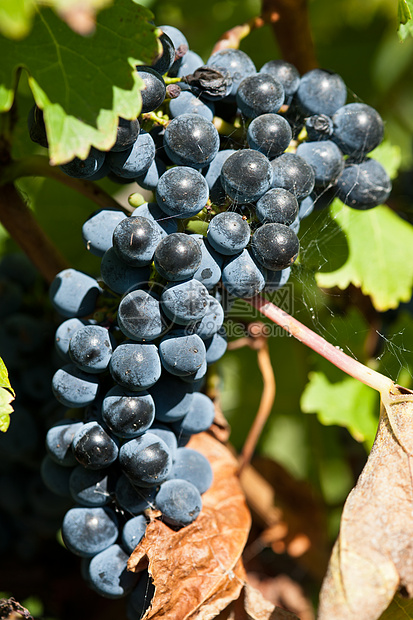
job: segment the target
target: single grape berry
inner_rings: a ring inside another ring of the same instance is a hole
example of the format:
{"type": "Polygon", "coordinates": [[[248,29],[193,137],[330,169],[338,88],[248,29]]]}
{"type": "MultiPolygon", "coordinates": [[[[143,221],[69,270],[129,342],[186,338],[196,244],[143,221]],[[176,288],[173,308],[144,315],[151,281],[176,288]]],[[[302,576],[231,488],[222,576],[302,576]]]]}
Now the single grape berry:
{"type": "Polygon", "coordinates": [[[87,325],[77,330],[72,337],[69,344],[69,355],[73,363],[79,368],[85,372],[92,373],[100,373],[105,371],[108,367],[113,350],[111,338],[107,329],[98,325],[87,325]]]}
{"type": "Polygon", "coordinates": [[[119,327],[126,336],[136,341],[151,341],[161,336],[163,332],[167,329],[167,324],[161,314],[159,300],[150,292],[138,289],[130,292],[121,301],[118,308],[117,319],[119,327]]]}
{"type": "Polygon", "coordinates": [[[284,153],[271,162],[273,175],[272,188],[283,188],[289,191],[299,200],[303,199],[312,192],[315,182],[315,176],[312,167],[301,157],[292,153],[284,153]]]}
{"type": "Polygon", "coordinates": [[[274,79],[279,81],[283,86],[286,96],[290,97],[296,92],[300,83],[300,76],[296,68],[292,64],[280,59],[269,61],[262,66],[259,73],[271,75],[274,79]]]}
{"type": "Polygon", "coordinates": [[[183,114],[173,119],[168,125],[165,130],[164,139],[164,144],[166,153],[173,163],[184,166],[188,166],[199,169],[204,167],[210,163],[218,153],[220,143],[218,131],[213,124],[201,116],[196,114],[183,114]]]}
{"type": "Polygon", "coordinates": [[[391,181],[387,173],[381,164],[374,159],[366,158],[362,163],[354,163],[348,160],[345,168],[337,180],[337,195],[345,204],[358,209],[368,209],[379,205],[385,203],[390,194],[392,186],[391,181]]]}
{"type": "Polygon", "coordinates": [[[164,238],[157,246],[154,256],[154,260],[155,266],[161,276],[168,280],[173,281],[185,280],[192,277],[198,268],[201,262],[202,256],[201,250],[197,242],[188,235],[181,233],[173,233],[164,238]]]}
{"type": "Polygon", "coordinates": [[[121,468],[133,484],[144,487],[150,487],[159,485],[168,478],[172,467],[172,458],[170,452],[166,443],[157,436],[147,432],[142,435],[123,444],[119,453],[119,461],[121,468]]]}
{"type": "Polygon", "coordinates": [[[155,414],[155,404],[152,396],[145,391],[139,393],[133,392],[129,392],[119,386],[115,386],[106,394],[102,402],[102,418],[105,423],[113,434],[124,439],[130,439],[141,435],[150,428],[154,420],[155,414]]]}
{"type": "Polygon", "coordinates": [[[333,130],[333,136],[332,138],[344,153],[349,155],[353,158],[357,157],[362,157],[380,144],[383,138],[384,128],[383,120],[375,109],[365,104],[359,103],[353,103],[344,106],[338,109],[332,118],[333,130]]]}
{"type": "Polygon", "coordinates": [[[159,379],[161,372],[161,365],[157,348],[154,344],[148,343],[138,343],[131,341],[126,341],[116,348],[111,358],[109,369],[113,379],[120,385],[130,391],[140,391],[145,390],[152,386],[159,379]]]}
{"type": "Polygon", "coordinates": [[[294,195],[290,192],[282,188],[273,188],[264,194],[256,203],[256,215],[261,223],[280,223],[288,226],[292,224],[298,215],[298,202],[294,195]]]}
{"type": "Polygon", "coordinates": [[[306,142],[299,145],[296,152],[298,156],[302,157],[313,169],[315,177],[315,186],[320,187],[324,187],[335,182],[342,171],[344,167],[344,160],[341,152],[335,143],[330,140],[322,140],[324,141],[306,142]]]}
{"type": "Polygon", "coordinates": [[[162,339],[159,346],[159,352],[162,364],[166,371],[176,376],[183,377],[194,374],[202,367],[205,362],[206,356],[206,348],[201,338],[194,334],[187,334],[182,330],[174,330],[162,339]]]}
{"type": "Polygon", "coordinates": [[[127,120],[121,117],[119,118],[116,141],[114,145],[111,149],[112,152],[119,152],[127,149],[132,146],[137,139],[139,135],[140,129],[140,125],[138,119],[131,120],[127,120]]]}
{"type": "Polygon", "coordinates": [[[253,119],[248,128],[247,135],[247,139],[249,147],[262,153],[270,159],[272,159],[282,154],[289,144],[292,138],[292,133],[291,128],[287,120],[283,117],[277,114],[263,114],[253,119]]]}
{"type": "Polygon", "coordinates": [[[273,78],[271,75],[258,73],[260,74],[249,76],[243,79],[238,88],[236,96],[236,101],[239,108],[244,115],[248,118],[255,118],[263,114],[274,113],[278,112],[284,101],[285,96],[284,89],[281,83],[273,78]]]}
{"type": "Polygon", "coordinates": [[[236,49],[224,49],[214,53],[207,61],[206,65],[209,67],[215,67],[224,71],[228,72],[232,80],[232,88],[230,93],[230,97],[235,98],[239,86],[242,80],[248,76],[256,74],[256,69],[254,64],[248,55],[243,51],[236,49]]]}
{"type": "Polygon", "coordinates": [[[165,33],[162,33],[159,38],[162,50],[156,59],[152,64],[152,68],[161,75],[163,75],[169,71],[173,64],[175,59],[175,48],[173,43],[169,36],[165,33]]]}
{"type": "Polygon", "coordinates": [[[164,101],[166,94],[166,86],[161,74],[152,67],[144,66],[138,66],[136,70],[139,76],[144,83],[144,85],[140,92],[142,99],[142,106],[141,113],[147,113],[157,109],[164,101]]]}
{"type": "Polygon", "coordinates": [[[207,182],[201,173],[192,168],[184,166],[176,166],[166,171],[161,177],[156,189],[156,199],[159,206],[164,212],[177,218],[182,219],[194,216],[206,205],[209,195],[209,190],[207,182]]]}
{"type": "Polygon", "coordinates": [[[295,96],[298,104],[302,110],[307,115],[324,114],[331,117],[338,109],[344,105],[347,97],[347,91],[345,83],[339,75],[335,73],[320,69],[313,69],[302,76],[295,96]]]}
{"type": "Polygon", "coordinates": [[[87,469],[96,470],[103,469],[115,462],[118,456],[118,447],[116,443],[100,424],[95,421],[86,423],[78,430],[73,439],[72,446],[74,455],[77,461],[87,469]]]}
{"type": "Polygon", "coordinates": [[[205,286],[197,280],[191,279],[183,282],[171,283],[165,288],[161,296],[161,304],[163,311],[168,318],[179,325],[186,325],[194,321],[197,321],[203,318],[207,312],[209,295],[205,286]]]}
{"type": "Polygon", "coordinates": [[[122,211],[114,209],[100,209],[94,213],[83,225],[82,230],[82,236],[86,249],[96,256],[102,257],[107,250],[112,246],[112,238],[113,232],[116,227],[126,216],[122,211]]]}
{"type": "Polygon", "coordinates": [[[282,224],[274,223],[264,224],[264,225],[257,229],[252,238],[252,242],[251,246],[255,257],[264,267],[274,271],[284,269],[291,265],[297,257],[299,249],[299,241],[297,236],[289,227],[282,224]]]}
{"type": "Polygon", "coordinates": [[[254,258],[246,248],[241,253],[229,258],[225,264],[222,271],[222,283],[230,294],[236,297],[243,298],[249,298],[253,297],[262,291],[265,285],[265,279],[266,275],[265,270],[254,258]]]}
{"type": "Polygon", "coordinates": [[[211,246],[218,252],[224,255],[233,255],[242,251],[249,243],[251,231],[248,222],[238,213],[226,211],[215,215],[209,224],[207,234],[207,239],[211,246]]]}
{"type": "Polygon", "coordinates": [[[161,511],[164,520],[172,525],[182,527],[188,525],[194,521],[202,510],[202,501],[201,496],[197,488],[191,483],[185,480],[177,479],[166,481],[162,486],[156,497],[156,502],[157,508],[161,511]]]}
{"type": "Polygon", "coordinates": [[[71,552],[82,557],[89,558],[93,556],[107,548],[115,542],[119,534],[118,520],[115,513],[110,509],[106,507],[78,507],[76,506],[68,511],[63,519],[62,530],[62,535],[64,543],[71,552]]]}
{"type": "Polygon", "coordinates": [[[113,232],[113,248],[117,255],[121,260],[134,267],[141,267],[151,264],[156,247],[161,240],[162,236],[156,224],[146,217],[136,216],[122,219],[117,225],[113,232]]]}
{"type": "Polygon", "coordinates": [[[222,166],[221,179],[222,184],[226,192],[232,200],[240,204],[253,202],[259,199],[264,193],[270,189],[273,179],[273,173],[271,164],[265,155],[255,150],[249,149],[243,149],[237,151],[228,157],[222,166]]]}

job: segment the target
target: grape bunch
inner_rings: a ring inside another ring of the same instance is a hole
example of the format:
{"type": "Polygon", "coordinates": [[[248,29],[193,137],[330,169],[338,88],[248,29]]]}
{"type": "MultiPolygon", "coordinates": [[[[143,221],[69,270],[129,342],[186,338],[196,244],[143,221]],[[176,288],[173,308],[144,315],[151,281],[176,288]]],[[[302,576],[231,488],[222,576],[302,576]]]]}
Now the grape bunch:
{"type": "MultiPolygon", "coordinates": [[[[65,319],[56,332],[56,349],[65,364],[53,375],[53,392],[60,404],[73,410],[49,430],[46,443],[49,454],[41,470],[47,485],[77,502],[64,516],[62,532],[66,547],[84,559],[84,578],[98,593],[115,599],[133,590],[130,600],[130,618],[142,612],[142,592],[151,587],[146,574],[136,586],[136,576],[126,572],[126,559],[146,531],[146,508],[156,508],[173,528],[194,522],[202,507],[201,495],[212,483],[212,469],[203,455],[184,447],[191,435],[209,429],[215,415],[212,401],[202,392],[207,368],[225,354],[223,291],[232,298],[251,298],[263,291],[270,293],[284,286],[299,252],[299,222],[311,213],[318,198],[328,191],[353,208],[366,209],[379,205],[388,198],[392,184],[381,164],[367,155],[383,140],[383,122],[376,110],[363,103],[347,103],[347,88],[339,75],[318,68],[300,76],[294,66],[282,60],[270,60],[258,72],[252,60],[241,50],[227,49],[216,52],[204,64],[178,29],[161,25],[162,53],[151,66],[135,67],[144,84],[141,116],[131,121],[120,118],[116,142],[108,153],[92,148],[86,160],[75,159],[60,168],[69,176],[96,181],[106,177],[117,183],[135,183],[153,193],[153,201],[139,204],[129,217],[117,209],[100,209],[85,222],[82,233],[86,249],[101,259],[98,279],[70,268],[58,274],[50,289],[51,304],[65,319]],[[203,234],[191,232],[195,221],[203,234]]],[[[28,120],[31,139],[47,147],[47,137],[41,111],[34,107],[28,120]]]]}

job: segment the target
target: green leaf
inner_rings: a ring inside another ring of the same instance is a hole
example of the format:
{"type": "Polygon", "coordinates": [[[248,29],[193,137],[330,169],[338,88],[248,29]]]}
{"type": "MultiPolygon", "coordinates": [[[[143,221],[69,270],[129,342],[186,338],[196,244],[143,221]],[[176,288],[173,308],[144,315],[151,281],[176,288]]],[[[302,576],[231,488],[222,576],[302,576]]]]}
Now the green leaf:
{"type": "Polygon", "coordinates": [[[350,377],[332,384],[322,372],[310,372],[309,381],[301,397],[301,408],[304,413],[316,413],[319,420],[323,425],[337,425],[346,427],[355,439],[360,442],[367,442],[372,445],[377,429],[378,417],[376,392],[355,379],[350,377]]]}
{"type": "Polygon", "coordinates": [[[404,598],[397,594],[396,595],[389,607],[386,610],[380,617],[379,620],[413,620],[413,600],[404,598]]]}
{"type": "Polygon", "coordinates": [[[391,144],[389,141],[385,140],[375,149],[369,153],[369,157],[376,159],[385,169],[392,179],[396,177],[401,164],[401,150],[400,146],[391,144]]]}
{"type": "MultiPolygon", "coordinates": [[[[9,38],[18,40],[23,38],[28,35],[32,27],[33,19],[38,5],[45,4],[40,0],[3,0],[0,4],[0,33],[9,38]]],[[[94,29],[95,15],[98,10],[111,4],[111,0],[83,0],[75,2],[72,0],[49,0],[47,4],[55,10],[62,19],[66,21],[71,28],[80,34],[90,34],[94,29]]]]}
{"type": "Polygon", "coordinates": [[[1,357],[0,360],[0,432],[6,432],[9,426],[10,420],[10,415],[13,411],[13,408],[10,403],[14,400],[15,394],[13,389],[10,383],[7,369],[1,357]]]}
{"type": "Polygon", "coordinates": [[[410,20],[412,19],[411,11],[410,10],[409,3],[405,0],[399,0],[398,5],[398,18],[401,24],[405,24],[410,20]]]}
{"type": "Polygon", "coordinates": [[[0,36],[0,52],[4,60],[0,69],[0,103],[4,112],[10,108],[16,72],[21,66],[28,71],[29,84],[36,102],[43,111],[48,136],[51,164],[65,163],[76,156],[86,158],[91,145],[107,151],[115,142],[118,115],[128,119],[137,118],[141,108],[140,88],[142,83],[134,69],[137,63],[150,63],[157,50],[156,28],[147,21],[153,16],[146,8],[137,5],[131,0],[117,0],[116,6],[99,13],[95,34],[90,37],[83,37],[70,30],[50,9],[37,12],[34,28],[27,38],[17,43],[0,36]]]}
{"type": "Polygon", "coordinates": [[[332,272],[317,272],[316,277],[317,284],[324,288],[338,287],[343,290],[351,284],[361,288],[363,293],[370,296],[373,304],[377,310],[382,311],[397,307],[400,301],[408,301],[412,295],[413,277],[413,226],[401,219],[386,206],[381,206],[365,211],[356,210],[344,205],[336,199],[330,207],[330,215],[346,234],[348,245],[348,255],[345,263],[332,272]]]}

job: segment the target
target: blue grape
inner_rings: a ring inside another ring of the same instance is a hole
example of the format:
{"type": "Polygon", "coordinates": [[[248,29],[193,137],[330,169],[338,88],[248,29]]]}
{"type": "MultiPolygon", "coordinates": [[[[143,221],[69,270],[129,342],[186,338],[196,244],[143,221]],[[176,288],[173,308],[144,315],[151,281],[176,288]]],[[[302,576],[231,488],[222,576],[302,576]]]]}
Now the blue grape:
{"type": "Polygon", "coordinates": [[[156,157],[146,172],[142,175],[136,177],[135,181],[144,189],[151,191],[155,191],[160,178],[166,170],[166,166],[162,160],[156,157]]]}
{"type": "Polygon", "coordinates": [[[122,332],[128,337],[136,341],[151,341],[161,336],[168,327],[161,314],[159,301],[153,293],[138,289],[127,294],[122,300],[118,308],[117,318],[118,324],[122,332]]]}
{"type": "MultiPolygon", "coordinates": [[[[197,280],[191,279],[183,282],[175,283],[170,283],[164,290],[161,296],[161,302],[162,310],[169,319],[180,325],[185,325],[203,318],[208,310],[208,292],[205,286],[197,280]]],[[[194,241],[197,246],[199,245],[194,241]]]]}
{"type": "Polygon", "coordinates": [[[114,386],[105,396],[102,403],[102,418],[112,433],[121,438],[130,439],[139,436],[149,429],[155,417],[155,405],[154,400],[151,395],[146,392],[129,392],[118,386],[114,386]]]}
{"type": "Polygon", "coordinates": [[[255,118],[261,115],[278,112],[284,102],[285,95],[283,86],[279,81],[274,79],[271,75],[258,73],[245,78],[241,81],[236,94],[236,101],[239,108],[244,115],[248,118],[255,118]]]}
{"type": "Polygon", "coordinates": [[[71,408],[77,408],[84,407],[92,403],[96,397],[99,385],[99,381],[96,376],[82,371],[73,364],[69,364],[57,370],[52,379],[52,390],[54,395],[59,402],[65,406],[71,408]]]}
{"type": "Polygon", "coordinates": [[[172,465],[172,458],[167,444],[157,436],[147,432],[146,433],[123,444],[119,452],[119,462],[122,470],[133,484],[144,487],[150,487],[159,485],[168,478],[172,465]]]}
{"type": "MultiPolygon", "coordinates": [[[[177,28],[173,26],[167,25],[162,25],[158,27],[169,37],[173,44],[175,51],[179,50],[182,46],[188,48],[188,42],[184,34],[177,28]]],[[[201,63],[202,65],[202,60],[201,63]]]]}
{"type": "Polygon", "coordinates": [[[182,91],[178,97],[171,100],[169,105],[170,115],[173,118],[177,117],[183,114],[196,114],[201,116],[211,122],[214,116],[215,108],[214,104],[209,101],[203,101],[196,95],[189,91],[182,91]]]}
{"type": "Polygon", "coordinates": [[[196,241],[191,237],[183,233],[173,233],[162,239],[157,247],[154,256],[154,264],[159,274],[166,279],[173,282],[187,279],[192,277],[200,265],[202,257],[201,249],[196,241]]]}
{"type": "Polygon", "coordinates": [[[98,325],[88,325],[76,330],[71,339],[69,345],[69,355],[72,361],[80,370],[90,373],[97,374],[105,371],[108,367],[113,350],[112,345],[112,341],[108,330],[98,325]]]}
{"type": "MultiPolygon", "coordinates": [[[[177,448],[177,440],[175,435],[171,428],[163,424],[156,423],[151,426],[150,432],[157,436],[165,442],[169,449],[171,454],[172,460],[174,460],[177,448]]],[[[176,383],[176,377],[175,380],[176,383]]]]}
{"type": "Polygon", "coordinates": [[[155,506],[155,499],[157,491],[156,487],[146,488],[135,487],[126,475],[122,474],[121,473],[116,484],[115,494],[117,503],[127,514],[136,515],[142,514],[146,510],[149,508],[153,509],[155,506]]]}
{"type": "Polygon", "coordinates": [[[169,423],[182,418],[188,412],[193,398],[192,391],[192,386],[187,385],[174,375],[164,372],[158,382],[151,388],[151,392],[155,405],[155,416],[157,421],[169,423]]]}
{"type": "Polygon", "coordinates": [[[82,238],[87,250],[93,254],[101,257],[112,245],[112,238],[113,232],[119,222],[126,218],[125,214],[119,210],[111,209],[100,209],[93,214],[83,225],[82,230],[82,238]]]}
{"type": "Polygon", "coordinates": [[[338,109],[344,105],[347,97],[347,92],[345,83],[339,75],[322,69],[314,69],[302,75],[296,95],[296,99],[303,112],[307,115],[324,114],[331,117],[338,109]]]}
{"type": "Polygon", "coordinates": [[[269,61],[262,66],[259,73],[272,75],[270,76],[279,81],[283,86],[286,96],[292,96],[298,89],[300,82],[300,76],[296,68],[292,64],[280,59],[269,61]]]}
{"type": "Polygon", "coordinates": [[[162,513],[164,521],[172,525],[181,527],[188,525],[194,521],[202,510],[202,501],[201,496],[197,488],[191,483],[184,480],[173,479],[175,480],[169,480],[161,485],[161,488],[156,497],[156,503],[157,507],[162,513]]]}
{"type": "Polygon", "coordinates": [[[137,216],[141,216],[151,220],[159,226],[160,233],[163,238],[170,234],[177,232],[178,228],[177,222],[174,218],[165,215],[165,214],[156,203],[145,203],[140,206],[132,213],[132,217],[137,216]]]}
{"type": "Polygon", "coordinates": [[[176,166],[166,171],[160,179],[156,191],[156,199],[159,206],[164,212],[179,219],[183,219],[195,216],[206,205],[209,195],[209,190],[208,185],[202,174],[193,168],[182,166],[176,166]]]}
{"type": "Polygon", "coordinates": [[[69,483],[70,493],[75,502],[81,506],[94,507],[104,506],[110,501],[111,497],[113,478],[113,472],[106,470],[93,470],[87,469],[78,464],[72,471],[70,476],[69,483]]]}
{"type": "Polygon", "coordinates": [[[291,128],[287,120],[279,114],[262,114],[252,120],[247,131],[247,140],[249,147],[262,153],[267,157],[271,159],[280,155],[288,146],[292,138],[292,133],[291,128]]]}
{"type": "Polygon", "coordinates": [[[273,174],[271,164],[264,154],[252,149],[243,149],[237,151],[226,159],[222,167],[221,178],[222,185],[230,198],[240,204],[254,202],[260,198],[264,193],[270,189],[273,179],[273,174]]]}
{"type": "Polygon", "coordinates": [[[200,337],[194,334],[187,335],[183,330],[177,330],[172,332],[162,339],[159,346],[159,352],[162,364],[166,371],[170,373],[181,377],[190,375],[197,372],[201,368],[205,361],[206,355],[205,345],[200,337]]]}
{"type": "Polygon", "coordinates": [[[289,191],[299,200],[303,199],[312,192],[315,182],[315,176],[312,167],[301,157],[292,153],[284,153],[271,162],[273,174],[272,188],[283,188],[289,191]]]}
{"type": "Polygon", "coordinates": [[[59,272],[51,284],[49,293],[52,304],[58,313],[67,318],[82,317],[86,316],[94,312],[96,301],[100,291],[97,281],[93,278],[79,271],[70,268],[59,272]]]}
{"type": "Polygon", "coordinates": [[[238,213],[228,211],[216,214],[209,224],[207,234],[207,239],[211,246],[218,252],[224,255],[233,255],[239,253],[246,247],[250,240],[251,231],[248,222],[238,213]]]}
{"type": "Polygon", "coordinates": [[[114,599],[122,598],[131,592],[138,580],[138,575],[127,570],[127,562],[130,556],[117,544],[113,544],[104,550],[96,554],[91,560],[88,569],[88,583],[92,589],[102,596],[107,598],[114,599]]]}
{"type": "Polygon", "coordinates": [[[136,70],[140,78],[144,84],[140,92],[141,93],[142,103],[141,113],[147,113],[157,109],[164,101],[166,94],[166,86],[161,74],[158,73],[154,68],[146,66],[137,66],[136,70]]]}
{"type": "Polygon", "coordinates": [[[378,146],[382,142],[384,130],[383,120],[375,109],[363,103],[352,103],[339,108],[335,113],[332,119],[333,127],[333,139],[344,153],[349,155],[353,158],[363,156],[378,146]]]}
{"type": "Polygon", "coordinates": [[[139,515],[128,520],[125,524],[122,531],[122,544],[124,549],[126,553],[131,554],[134,550],[137,545],[141,540],[145,534],[147,523],[145,516],[139,515]]]}
{"type": "Polygon", "coordinates": [[[229,156],[236,152],[234,149],[226,149],[218,152],[218,153],[214,159],[203,171],[204,176],[210,190],[210,198],[213,203],[219,205],[223,204],[226,199],[226,194],[221,181],[221,176],[222,166],[229,156]]]}
{"type": "Polygon", "coordinates": [[[230,294],[240,298],[249,298],[253,297],[262,291],[265,285],[266,273],[262,266],[257,264],[249,252],[245,249],[239,254],[230,258],[223,268],[222,273],[222,283],[230,294]]]}
{"type": "Polygon", "coordinates": [[[69,480],[72,470],[67,467],[58,464],[48,456],[45,456],[42,461],[40,471],[42,479],[46,487],[55,494],[61,496],[66,497],[70,496],[69,484],[69,480]]]}
{"type": "Polygon", "coordinates": [[[206,352],[206,361],[208,365],[212,364],[219,360],[223,356],[226,351],[227,347],[227,341],[225,332],[221,331],[213,335],[212,338],[205,340],[206,352]]]}
{"type": "Polygon", "coordinates": [[[185,480],[193,484],[201,494],[205,493],[211,486],[213,478],[213,474],[211,466],[207,458],[197,451],[187,448],[178,448],[175,457],[174,463],[170,475],[170,479],[180,479],[185,480]]]}
{"type": "Polygon", "coordinates": [[[284,269],[291,265],[295,260],[298,254],[299,248],[299,242],[297,236],[289,227],[282,224],[274,223],[264,225],[257,229],[253,236],[251,245],[253,253],[258,262],[268,269],[275,271],[284,269]]]}
{"type": "Polygon", "coordinates": [[[140,129],[140,125],[138,119],[129,120],[119,117],[117,132],[117,135],[115,143],[111,149],[112,152],[116,152],[126,150],[133,145],[139,135],[140,129]]]}
{"type": "Polygon", "coordinates": [[[341,152],[334,142],[327,140],[312,142],[305,142],[299,145],[296,152],[298,156],[302,157],[313,169],[315,177],[315,186],[325,187],[325,186],[335,182],[342,171],[344,167],[344,160],[341,152]]]}
{"type": "Polygon", "coordinates": [[[93,556],[107,548],[115,542],[119,534],[118,523],[115,513],[110,509],[106,507],[84,507],[76,506],[68,511],[63,519],[62,528],[62,534],[63,540],[67,548],[73,553],[82,557],[89,558],[93,556]]]}
{"type": "Polygon", "coordinates": [[[337,195],[340,200],[351,207],[358,209],[368,209],[379,205],[385,203],[390,194],[392,186],[391,181],[387,173],[381,164],[374,159],[366,158],[362,163],[354,163],[348,160],[343,171],[337,180],[337,195]]]}
{"type": "Polygon", "coordinates": [[[62,466],[75,466],[77,463],[71,448],[74,435],[83,425],[82,421],[66,418],[54,424],[48,431],[46,435],[46,448],[49,455],[56,463],[62,466]]]}
{"type": "Polygon", "coordinates": [[[308,196],[303,200],[302,200],[299,207],[299,211],[298,216],[301,220],[307,217],[313,212],[315,204],[313,199],[312,196],[308,196]]]}
{"type": "Polygon", "coordinates": [[[199,392],[195,392],[190,408],[185,417],[173,424],[174,431],[178,434],[187,435],[196,434],[208,430],[214,419],[215,415],[214,402],[207,396],[199,392]]]}
{"type": "Polygon", "coordinates": [[[157,224],[150,219],[140,216],[125,218],[116,226],[113,232],[113,248],[120,260],[133,267],[143,267],[151,264],[157,246],[162,239],[162,235],[157,224]]]}
{"type": "Polygon", "coordinates": [[[149,267],[133,267],[120,260],[112,246],[104,255],[101,262],[101,276],[104,283],[115,293],[122,294],[147,282],[150,275],[150,271],[149,267]]]}
{"type": "Polygon", "coordinates": [[[284,268],[286,269],[275,271],[267,270],[267,276],[265,288],[265,292],[271,293],[283,287],[287,282],[290,276],[291,272],[291,267],[284,268]]]}
{"type": "Polygon", "coordinates": [[[140,391],[145,390],[152,386],[160,378],[161,372],[161,363],[157,347],[153,344],[142,343],[142,344],[131,341],[127,341],[116,348],[112,356],[109,368],[113,379],[120,385],[130,391],[140,391]]]}
{"type": "Polygon", "coordinates": [[[298,202],[294,195],[290,192],[282,188],[273,188],[267,192],[257,201],[256,208],[256,215],[260,222],[265,223],[279,223],[287,225],[292,224],[298,214],[298,202]]]}
{"type": "Polygon", "coordinates": [[[133,146],[126,150],[121,152],[110,152],[107,157],[110,169],[114,174],[123,179],[128,179],[132,180],[146,173],[154,160],[155,156],[155,145],[152,136],[145,131],[141,130],[139,135],[133,146]]]}
{"type": "Polygon", "coordinates": [[[182,381],[191,385],[195,392],[194,384],[197,384],[203,380],[207,372],[207,366],[206,359],[205,359],[200,367],[196,372],[189,375],[186,375],[181,377],[182,381]]]}
{"type": "Polygon", "coordinates": [[[220,303],[215,298],[210,295],[208,299],[208,310],[204,317],[199,321],[190,326],[191,332],[196,334],[204,340],[209,338],[219,331],[223,324],[224,318],[224,311],[220,303]]]}
{"type": "Polygon", "coordinates": [[[193,276],[194,279],[199,281],[208,289],[212,288],[221,280],[221,269],[223,262],[223,256],[216,252],[211,246],[203,235],[199,234],[192,234],[191,237],[197,241],[200,247],[202,255],[200,264],[193,276]]]}
{"type": "Polygon", "coordinates": [[[236,49],[225,49],[214,53],[208,58],[206,65],[209,67],[214,67],[228,72],[232,80],[232,89],[229,97],[235,98],[239,86],[242,80],[248,76],[256,74],[256,68],[249,56],[240,50],[236,49]]]}
{"type": "Polygon", "coordinates": [[[168,72],[172,66],[174,62],[175,58],[175,49],[172,41],[168,35],[164,33],[162,33],[159,38],[159,43],[160,41],[162,47],[162,51],[160,55],[152,65],[155,70],[162,75],[168,72]]]}
{"type": "Polygon", "coordinates": [[[96,149],[97,148],[92,147],[89,154],[84,160],[77,157],[65,164],[59,166],[62,171],[69,176],[81,179],[86,179],[97,173],[102,166],[105,160],[105,153],[96,149]]]}
{"type": "Polygon", "coordinates": [[[212,123],[201,116],[196,114],[183,114],[172,120],[166,128],[164,136],[164,144],[166,153],[173,163],[184,166],[189,166],[195,168],[202,168],[211,162],[218,153],[220,141],[218,132],[212,123]]]}
{"type": "Polygon", "coordinates": [[[91,421],[86,423],[78,430],[73,439],[72,446],[73,452],[76,459],[85,469],[96,470],[105,469],[116,461],[119,452],[118,445],[106,430],[96,421],[91,421]]]}

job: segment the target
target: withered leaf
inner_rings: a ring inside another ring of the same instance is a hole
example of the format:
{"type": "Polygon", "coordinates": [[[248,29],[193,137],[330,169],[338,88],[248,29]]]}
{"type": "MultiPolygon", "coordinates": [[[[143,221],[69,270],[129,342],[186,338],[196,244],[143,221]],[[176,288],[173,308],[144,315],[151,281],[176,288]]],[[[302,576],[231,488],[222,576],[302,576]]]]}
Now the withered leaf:
{"type": "Polygon", "coordinates": [[[221,614],[217,620],[298,620],[298,617],[292,613],[274,605],[264,598],[260,591],[253,587],[249,583],[245,583],[240,595],[239,599],[232,603],[230,607],[221,614]]]}
{"type": "Polygon", "coordinates": [[[413,405],[410,396],[404,397],[400,394],[398,399],[384,396],[378,432],[371,453],[356,486],[350,494],[344,507],[339,536],[334,547],[328,570],[321,590],[318,620],[347,620],[354,617],[358,620],[376,620],[390,603],[399,587],[404,587],[409,595],[413,596],[413,405]]]}
{"type": "Polygon", "coordinates": [[[145,536],[129,558],[129,570],[138,571],[147,564],[155,587],[155,594],[150,608],[143,618],[147,619],[182,620],[200,618],[213,618],[233,600],[238,597],[244,583],[238,563],[246,542],[250,527],[250,514],[236,474],[237,462],[228,449],[207,433],[192,436],[188,446],[204,454],[210,462],[214,473],[213,485],[203,496],[203,509],[195,522],[176,532],[159,520],[153,520],[148,526],[145,536]],[[205,604],[205,615],[201,610],[205,604]]]}

